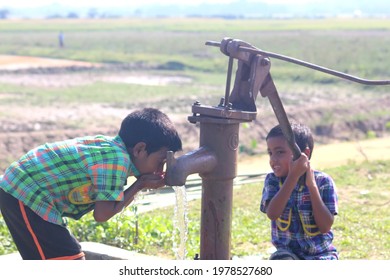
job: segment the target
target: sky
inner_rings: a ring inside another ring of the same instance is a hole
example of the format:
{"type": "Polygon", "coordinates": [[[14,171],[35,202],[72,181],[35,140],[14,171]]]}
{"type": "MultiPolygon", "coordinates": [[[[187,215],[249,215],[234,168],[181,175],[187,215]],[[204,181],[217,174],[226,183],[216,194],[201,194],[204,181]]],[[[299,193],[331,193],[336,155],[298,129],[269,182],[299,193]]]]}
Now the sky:
{"type": "MultiPolygon", "coordinates": [[[[131,1],[131,3],[127,0],[113,0],[109,1],[105,0],[43,0],[11,0],[0,0],[0,7],[13,7],[17,8],[28,7],[36,6],[49,5],[53,3],[58,3],[63,5],[76,6],[83,6],[100,7],[129,6],[137,6],[141,5],[157,3],[172,4],[183,4],[183,0],[153,0],[131,1]]],[[[188,0],[184,2],[187,4],[212,3],[227,3],[235,1],[233,0],[188,0]]],[[[247,1],[256,2],[281,3],[291,3],[291,0],[249,0],[247,1]]],[[[312,2],[318,2],[321,0],[294,0],[294,4],[302,4],[312,2]]]]}

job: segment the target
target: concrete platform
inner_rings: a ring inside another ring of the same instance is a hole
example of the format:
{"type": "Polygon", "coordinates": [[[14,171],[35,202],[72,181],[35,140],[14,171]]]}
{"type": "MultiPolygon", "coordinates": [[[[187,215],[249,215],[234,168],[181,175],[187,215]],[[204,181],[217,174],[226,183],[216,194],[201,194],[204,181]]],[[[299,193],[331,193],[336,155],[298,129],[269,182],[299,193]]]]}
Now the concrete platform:
{"type": "MultiPolygon", "coordinates": [[[[86,260],[161,260],[164,258],[137,253],[138,252],[129,251],[119,248],[103,244],[92,242],[80,242],[82,248],[86,256],[86,260]]],[[[22,260],[20,255],[18,252],[4,255],[0,255],[0,263],[2,259],[3,260],[22,260]]]]}
{"type": "Polygon", "coordinates": [[[130,260],[135,259],[140,260],[144,259],[153,260],[161,260],[162,258],[157,257],[126,250],[119,248],[103,244],[92,242],[81,242],[82,248],[86,255],[86,260],[130,260]]]}

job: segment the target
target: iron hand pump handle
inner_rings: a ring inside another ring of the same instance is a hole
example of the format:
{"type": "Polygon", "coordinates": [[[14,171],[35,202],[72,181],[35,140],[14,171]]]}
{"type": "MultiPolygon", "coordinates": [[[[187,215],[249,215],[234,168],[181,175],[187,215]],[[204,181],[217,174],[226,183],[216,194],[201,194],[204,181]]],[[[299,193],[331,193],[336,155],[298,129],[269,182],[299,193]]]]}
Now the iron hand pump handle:
{"type": "MultiPolygon", "coordinates": [[[[324,67],[304,61],[294,58],[275,53],[261,50],[257,48],[248,47],[244,46],[239,46],[239,50],[248,52],[253,54],[257,54],[278,59],[281,60],[299,65],[319,71],[325,73],[355,82],[367,85],[390,85],[390,80],[370,80],[364,79],[351,75],[341,72],[324,67]]],[[[221,45],[219,42],[211,41],[206,41],[206,45],[218,47],[221,45]]]]}
{"type": "MultiPolygon", "coordinates": [[[[290,149],[293,153],[293,161],[297,160],[301,155],[301,151],[299,147],[296,142],[295,137],[283,105],[276,88],[274,84],[270,73],[268,71],[268,74],[264,80],[260,89],[261,95],[264,97],[268,97],[275,115],[277,119],[282,130],[283,134],[286,139],[290,149]]],[[[301,185],[305,185],[306,177],[304,173],[299,179],[298,184],[301,185]]],[[[269,67],[270,62],[268,58],[262,58],[262,65],[269,67]]]]}

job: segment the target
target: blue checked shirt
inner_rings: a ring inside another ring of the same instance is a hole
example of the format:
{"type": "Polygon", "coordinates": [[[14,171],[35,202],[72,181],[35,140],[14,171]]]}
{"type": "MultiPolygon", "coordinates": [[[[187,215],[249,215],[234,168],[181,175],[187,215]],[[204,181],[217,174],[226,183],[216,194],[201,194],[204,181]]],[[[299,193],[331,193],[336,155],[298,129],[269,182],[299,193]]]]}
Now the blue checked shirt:
{"type": "MultiPolygon", "coordinates": [[[[272,237],[272,243],[278,249],[284,249],[292,252],[302,259],[312,260],[317,259],[338,259],[337,249],[332,245],[333,237],[333,232],[329,231],[328,233],[322,234],[317,227],[313,216],[309,190],[306,186],[301,186],[297,185],[294,189],[288,202],[281,216],[276,221],[271,221],[272,237]]],[[[326,206],[333,215],[337,215],[337,195],[335,189],[335,185],[331,177],[323,172],[315,171],[314,174],[321,198],[326,206]]],[[[281,179],[275,176],[274,173],[269,173],[266,177],[260,207],[261,212],[266,213],[266,207],[270,201],[280,189],[282,184],[281,179]]]]}

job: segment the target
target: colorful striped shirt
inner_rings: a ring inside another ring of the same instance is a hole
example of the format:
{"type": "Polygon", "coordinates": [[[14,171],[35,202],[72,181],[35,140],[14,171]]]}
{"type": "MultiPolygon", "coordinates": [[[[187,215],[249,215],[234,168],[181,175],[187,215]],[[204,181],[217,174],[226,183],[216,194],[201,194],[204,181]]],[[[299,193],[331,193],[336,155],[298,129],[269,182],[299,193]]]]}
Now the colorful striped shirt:
{"type": "MultiPolygon", "coordinates": [[[[272,243],[278,249],[284,249],[290,251],[298,256],[302,259],[338,259],[338,255],[336,249],[332,244],[333,238],[333,231],[322,234],[316,225],[312,211],[312,207],[309,190],[306,186],[300,186],[297,184],[293,191],[281,216],[276,221],[271,221],[272,237],[272,243]]],[[[325,205],[333,215],[337,215],[338,210],[337,201],[337,196],[334,183],[331,177],[322,172],[315,171],[314,175],[319,191],[321,197],[325,205]]],[[[265,180],[260,209],[262,212],[266,213],[266,207],[271,199],[276,195],[282,185],[281,179],[276,177],[274,173],[269,173],[265,180]]]]}
{"type": "Polygon", "coordinates": [[[64,225],[63,217],[69,217],[77,219],[93,209],[95,201],[122,201],[124,194],[124,187],[130,175],[140,175],[131,161],[130,157],[120,136],[110,137],[99,135],[82,137],[53,143],[47,143],[30,151],[7,169],[0,183],[2,189],[22,202],[45,220],[60,225],[64,225]]]}

